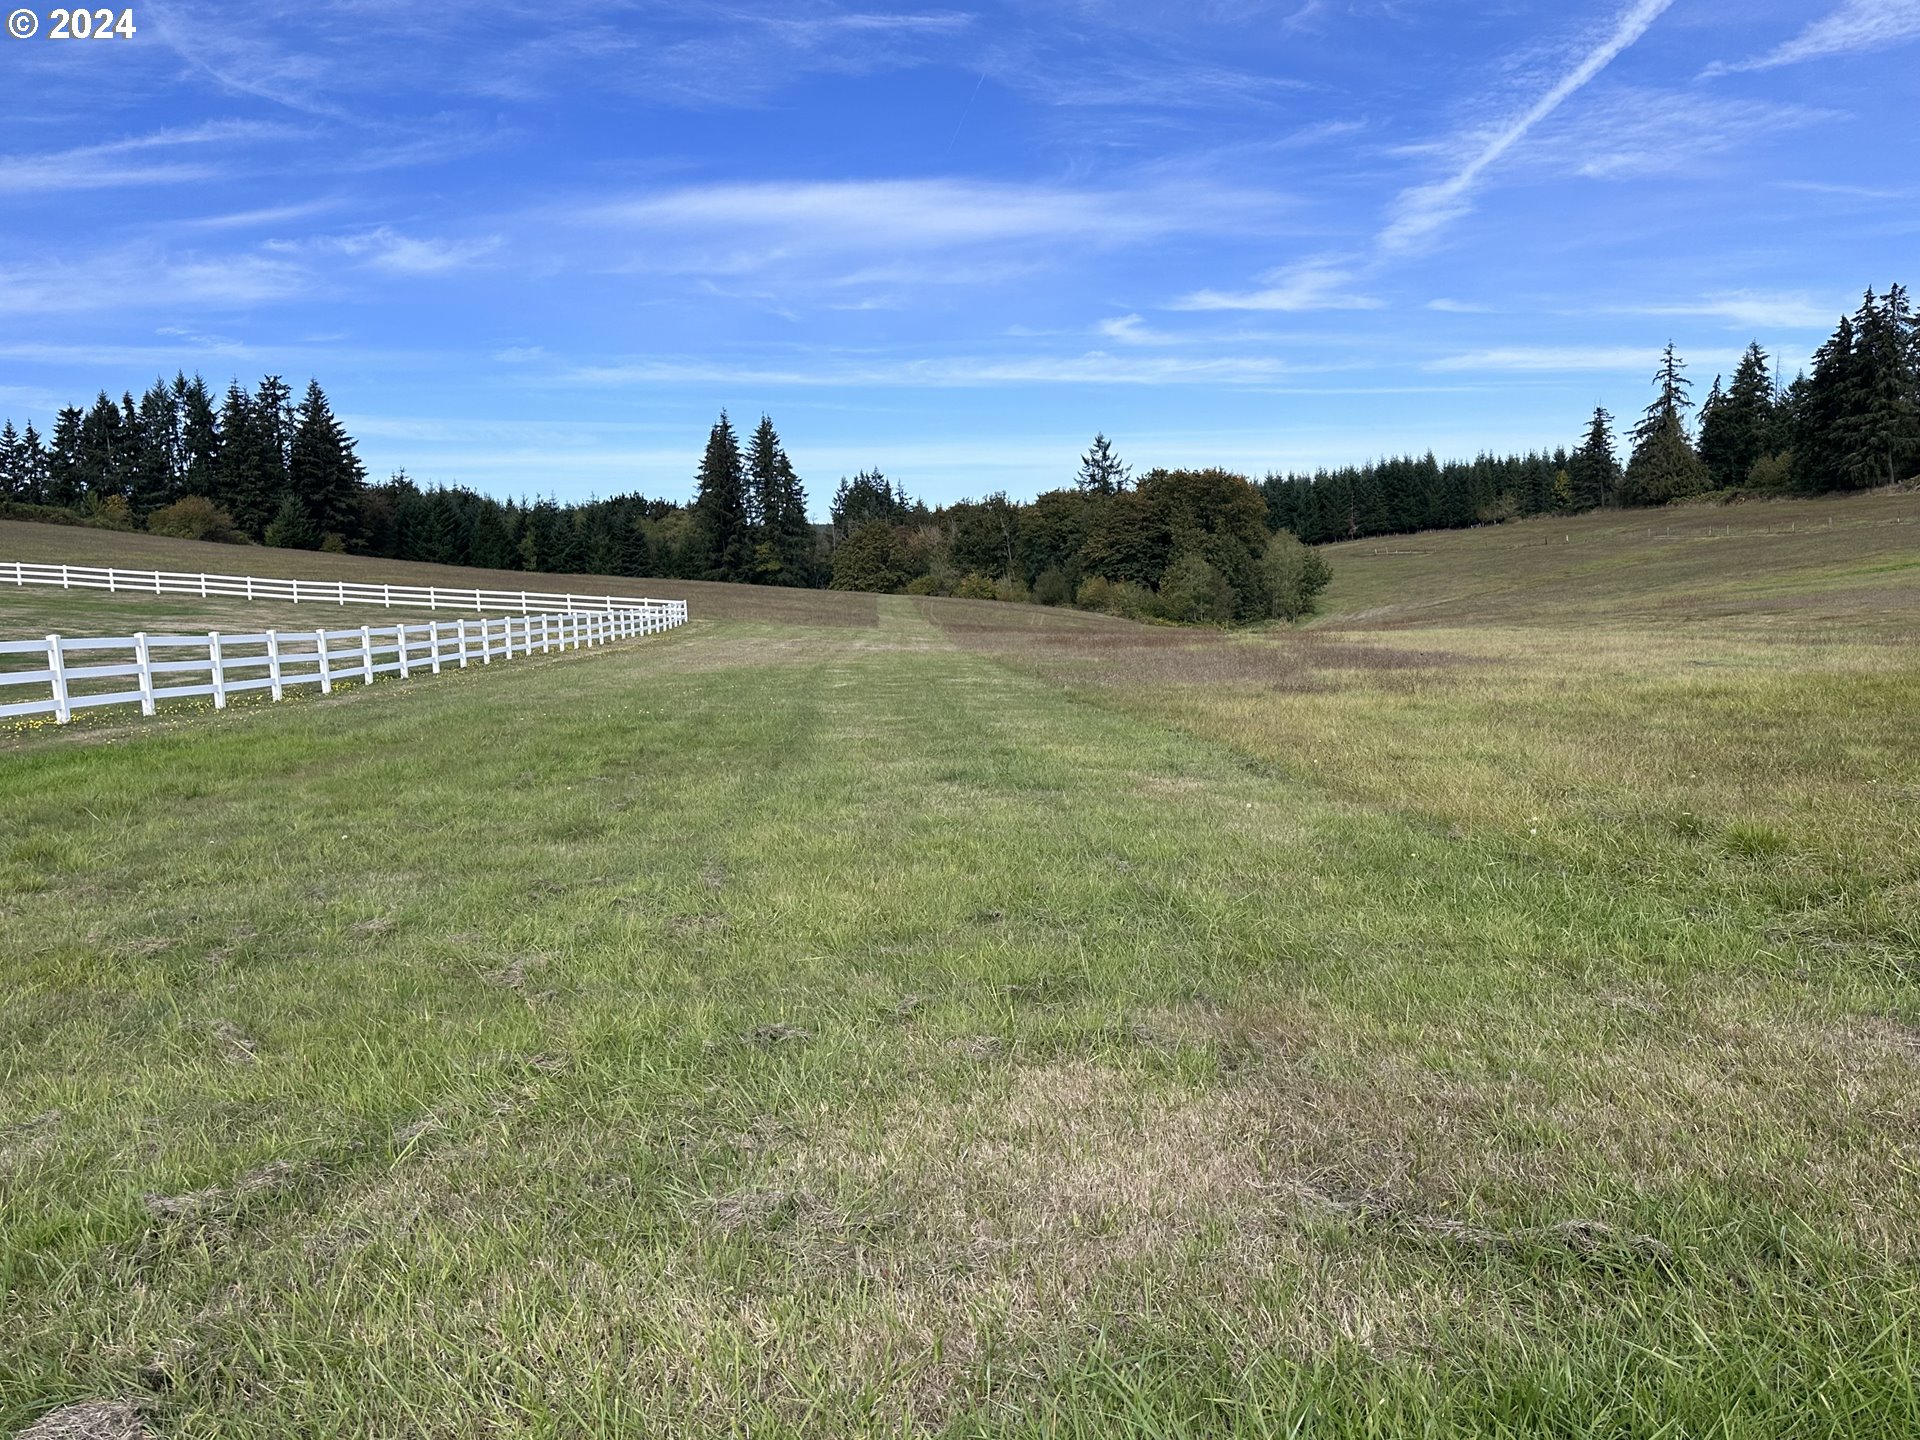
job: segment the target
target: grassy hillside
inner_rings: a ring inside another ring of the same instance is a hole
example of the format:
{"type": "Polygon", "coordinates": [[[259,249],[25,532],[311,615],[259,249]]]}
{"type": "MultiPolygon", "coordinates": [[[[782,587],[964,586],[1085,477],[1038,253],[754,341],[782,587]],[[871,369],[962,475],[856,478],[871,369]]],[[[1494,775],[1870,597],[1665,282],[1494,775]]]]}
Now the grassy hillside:
{"type": "Polygon", "coordinates": [[[1803,500],[1764,500],[1532,519],[1494,527],[1360,541],[1323,547],[1335,577],[1328,599],[1329,620],[1337,625],[1620,625],[1659,630],[1709,620],[1719,632],[1817,637],[1830,628],[1852,635],[1909,633],[1920,613],[1920,491],[1803,500]]]}
{"type": "MultiPolygon", "coordinates": [[[[1901,616],[1920,542],[1912,496],[1676,513],[1636,541],[1618,516],[1337,547],[1334,614],[1305,631],[1239,634],[1148,628],[1021,606],[698,587],[690,626],[634,645],[169,722],[110,720],[0,744],[0,1432],[82,1398],[136,1404],[155,1435],[1524,1435],[1909,1436],[1920,1426],[1913,1274],[1920,1261],[1920,652],[1901,616]]],[[[176,544],[82,534],[120,563],[198,566],[176,544]]],[[[212,548],[224,558],[349,567],[338,558],[212,548]]],[[[0,526],[0,559],[65,540],[0,526]]],[[[35,601],[0,591],[6,629],[35,601]]]]}

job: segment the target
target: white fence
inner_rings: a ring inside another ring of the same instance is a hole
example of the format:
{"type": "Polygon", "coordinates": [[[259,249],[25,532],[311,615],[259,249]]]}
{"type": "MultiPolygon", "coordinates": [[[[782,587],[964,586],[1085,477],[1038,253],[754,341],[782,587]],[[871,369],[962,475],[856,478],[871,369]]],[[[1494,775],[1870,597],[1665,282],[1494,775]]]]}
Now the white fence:
{"type": "Polygon", "coordinates": [[[182,636],[137,634],[127,637],[0,641],[0,667],[34,656],[44,668],[0,669],[0,696],[17,687],[41,687],[45,697],[0,704],[0,717],[52,716],[63,725],[79,710],[137,703],[143,715],[153,715],[159,701],[207,696],[221,709],[233,694],[265,690],[277,701],[291,688],[312,684],[324,695],[343,679],[370,683],[383,673],[407,678],[537,653],[583,648],[651,634],[685,623],[683,602],[653,602],[653,608],[601,609],[346,629],[182,636]],[[679,605],[677,615],[662,607],[679,605]]]}
{"type": "Polygon", "coordinates": [[[540,612],[606,612],[616,610],[659,611],[675,625],[687,621],[686,601],[610,595],[582,595],[562,592],[482,590],[432,586],[405,586],[77,566],[0,561],[0,583],[160,595],[169,594],[216,598],[392,607],[432,610],[517,611],[524,617],[540,612]]]}

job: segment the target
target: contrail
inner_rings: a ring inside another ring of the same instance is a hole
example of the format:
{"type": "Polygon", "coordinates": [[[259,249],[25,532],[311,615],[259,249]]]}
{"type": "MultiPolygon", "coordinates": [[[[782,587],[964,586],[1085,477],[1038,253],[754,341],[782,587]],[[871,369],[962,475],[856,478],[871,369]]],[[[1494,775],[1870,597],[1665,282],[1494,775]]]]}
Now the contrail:
{"type": "Polygon", "coordinates": [[[1563,103],[1604,69],[1613,59],[1637,41],[1675,0],[1638,0],[1622,16],[1611,35],[1529,109],[1500,132],[1460,170],[1446,180],[1404,191],[1396,204],[1398,215],[1380,235],[1380,244],[1386,249],[1402,249],[1431,233],[1465,210],[1464,197],[1483,173],[1563,103]]]}

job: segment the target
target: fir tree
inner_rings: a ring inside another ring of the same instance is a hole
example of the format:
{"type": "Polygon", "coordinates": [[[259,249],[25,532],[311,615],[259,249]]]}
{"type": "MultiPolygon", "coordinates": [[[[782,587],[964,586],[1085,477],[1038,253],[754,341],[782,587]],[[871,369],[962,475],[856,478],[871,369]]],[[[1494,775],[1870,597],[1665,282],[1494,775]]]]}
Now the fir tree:
{"type": "Polygon", "coordinates": [[[24,466],[21,438],[10,419],[0,429],[0,500],[25,501],[24,466]]]}
{"type": "Polygon", "coordinates": [[[1686,430],[1685,413],[1692,405],[1683,365],[1669,341],[1654,380],[1659,392],[1634,430],[1635,446],[1621,486],[1623,503],[1658,504],[1702,491],[1708,483],[1707,473],[1686,430]]]}
{"type": "Polygon", "coordinates": [[[164,381],[157,379],[139,401],[133,435],[132,453],[129,468],[129,496],[134,515],[140,518],[179,497],[178,481],[182,469],[180,415],[172,394],[164,381]]]}
{"type": "Polygon", "coordinates": [[[358,539],[361,489],[365,471],[354,452],[354,445],[333,413],[319,383],[311,380],[298,410],[288,461],[288,488],[305,509],[316,531],[323,536],[338,534],[347,542],[358,539]]]}
{"type": "Polygon", "coordinates": [[[1716,489],[1736,488],[1747,483],[1754,463],[1778,449],[1779,428],[1773,381],[1766,355],[1757,342],[1749,345],[1723,397],[1703,407],[1699,450],[1716,489]]]}
{"type": "Polygon", "coordinates": [[[266,544],[278,548],[313,550],[319,547],[321,537],[314,529],[305,508],[291,493],[283,494],[275,515],[265,528],[263,537],[266,544]]]}
{"type": "Polygon", "coordinates": [[[1127,488],[1131,473],[1129,468],[1122,464],[1111,443],[1103,433],[1099,433],[1083,457],[1076,483],[1083,492],[1103,496],[1113,495],[1127,488]]]}
{"type": "Polygon", "coordinates": [[[1853,321],[1854,341],[1852,373],[1843,416],[1836,428],[1843,450],[1841,467],[1850,481],[1861,486],[1897,482],[1910,464],[1920,460],[1920,363],[1914,353],[1914,320],[1903,288],[1895,284],[1881,301],[1869,290],[1853,321]]]}
{"type": "Polygon", "coordinates": [[[737,437],[724,410],[713,428],[698,472],[696,495],[693,507],[704,578],[727,581],[742,581],[752,577],[753,544],[748,519],[744,466],[737,437]]]}
{"type": "Polygon", "coordinates": [[[1617,495],[1622,477],[1612,430],[1612,415],[1603,407],[1596,407],[1585,439],[1568,461],[1569,486],[1573,508],[1583,511],[1612,504],[1617,495]]]}
{"type": "Polygon", "coordinates": [[[83,412],[77,407],[69,406],[61,409],[57,414],[50,450],[47,503],[62,507],[73,507],[79,504],[85,492],[85,476],[82,450],[83,412]]]}
{"type": "Polygon", "coordinates": [[[1848,418],[1858,407],[1859,379],[1852,318],[1842,315],[1834,334],[1814,353],[1812,373],[1795,382],[1793,401],[1793,448],[1795,479],[1802,488],[1817,491],[1839,488],[1850,482],[1845,430],[1848,418]]]}
{"type": "Polygon", "coordinates": [[[17,459],[20,490],[19,499],[32,504],[47,504],[48,500],[50,457],[41,437],[32,423],[28,422],[25,426],[20,439],[17,459]]]}
{"type": "Polygon", "coordinates": [[[814,542],[803,487],[768,417],[763,416],[750,442],[747,465],[755,517],[754,578],[764,583],[803,585],[811,583],[814,542]]]}
{"type": "Polygon", "coordinates": [[[173,383],[173,393],[179,420],[179,493],[213,497],[217,495],[217,474],[220,440],[213,401],[204,380],[198,375],[189,380],[182,374],[177,374],[173,383]]]}
{"type": "Polygon", "coordinates": [[[79,438],[79,476],[82,494],[85,498],[99,501],[126,494],[126,475],[129,459],[129,425],[121,408],[102,390],[82,421],[79,438]]]}

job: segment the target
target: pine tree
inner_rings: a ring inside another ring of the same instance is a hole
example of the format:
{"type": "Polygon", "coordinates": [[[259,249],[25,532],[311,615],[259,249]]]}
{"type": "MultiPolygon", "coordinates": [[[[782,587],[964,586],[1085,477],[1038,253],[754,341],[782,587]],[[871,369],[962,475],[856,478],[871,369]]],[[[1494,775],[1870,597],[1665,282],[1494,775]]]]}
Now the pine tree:
{"type": "Polygon", "coordinates": [[[751,578],[753,549],[748,521],[744,465],[737,437],[724,410],[713,428],[698,472],[696,495],[693,507],[704,578],[739,582],[751,578]]]}
{"type": "Polygon", "coordinates": [[[1623,504],[1660,504],[1702,491],[1709,482],[1706,470],[1694,449],[1686,427],[1685,412],[1692,406],[1683,365],[1669,341],[1654,380],[1659,392],[1634,430],[1635,447],[1620,488],[1623,504]]]}
{"type": "Polygon", "coordinates": [[[277,518],[286,487],[271,431],[263,426],[252,396],[237,380],[231,382],[219,415],[220,445],[216,466],[216,502],[233,516],[237,528],[255,538],[263,537],[266,527],[277,518]]]}
{"type": "Polygon", "coordinates": [[[755,524],[753,577],[763,583],[803,586],[812,583],[814,541],[811,525],[807,517],[805,491],[768,418],[764,414],[750,442],[747,465],[755,524]]]}
{"type": "Polygon", "coordinates": [[[18,497],[28,504],[48,504],[49,468],[49,454],[33,424],[28,421],[20,438],[18,456],[20,493],[18,497]]]}
{"type": "Polygon", "coordinates": [[[148,513],[179,498],[178,479],[182,469],[180,415],[172,393],[163,380],[157,379],[139,401],[129,471],[129,494],[134,515],[143,519],[148,513]]]}
{"type": "Polygon", "coordinates": [[[1083,492],[1105,496],[1116,494],[1127,487],[1131,473],[1129,468],[1122,464],[1111,443],[1103,433],[1099,433],[1083,457],[1076,483],[1083,492]]]}
{"type": "Polygon", "coordinates": [[[288,488],[305,509],[316,531],[323,536],[338,535],[349,542],[359,539],[361,493],[365,472],[354,451],[354,445],[333,413],[319,383],[311,380],[299,408],[289,452],[288,488]]]}
{"type": "Polygon", "coordinates": [[[1795,479],[1802,488],[1814,491],[1834,490],[1850,483],[1846,429],[1848,418],[1857,411],[1860,386],[1853,320],[1843,314],[1833,335],[1814,353],[1812,373],[1795,382],[1793,402],[1793,450],[1795,479]]]}
{"type": "Polygon", "coordinates": [[[220,440],[213,402],[204,380],[198,374],[190,380],[178,373],[172,383],[180,430],[178,493],[214,497],[217,493],[217,474],[220,440]]]}
{"type": "Polygon", "coordinates": [[[1757,342],[1750,344],[1722,398],[1703,407],[1699,449],[1715,488],[1726,489],[1747,485],[1754,463],[1779,449],[1779,427],[1773,380],[1765,353],[1757,342]]]}
{"type": "Polygon", "coordinates": [[[1920,458],[1920,381],[1913,352],[1913,318],[1903,288],[1895,284],[1881,301],[1869,290],[1854,320],[1853,374],[1845,413],[1836,428],[1843,447],[1842,469],[1852,483],[1864,486],[1898,481],[1908,463],[1920,458]]]}
{"type": "Polygon", "coordinates": [[[273,518],[264,529],[263,539],[267,545],[279,548],[312,550],[318,548],[321,538],[315,530],[304,506],[290,493],[284,493],[273,518]]]}
{"type": "Polygon", "coordinates": [[[1615,502],[1622,478],[1612,430],[1613,416],[1603,407],[1595,407],[1585,439],[1570,458],[1567,466],[1573,509],[1587,510],[1606,506],[1615,502]]]}
{"type": "Polygon", "coordinates": [[[49,477],[47,504],[71,509],[79,504],[85,492],[85,470],[82,453],[83,412],[77,407],[63,407],[57,414],[49,459],[49,477]]]}
{"type": "Polygon", "coordinates": [[[25,462],[21,438],[10,419],[0,429],[0,500],[22,501],[26,500],[24,477],[25,462]]]}
{"type": "Polygon", "coordinates": [[[121,408],[102,390],[82,421],[79,439],[79,476],[83,498],[97,502],[126,494],[126,473],[129,459],[128,422],[121,408]]]}

